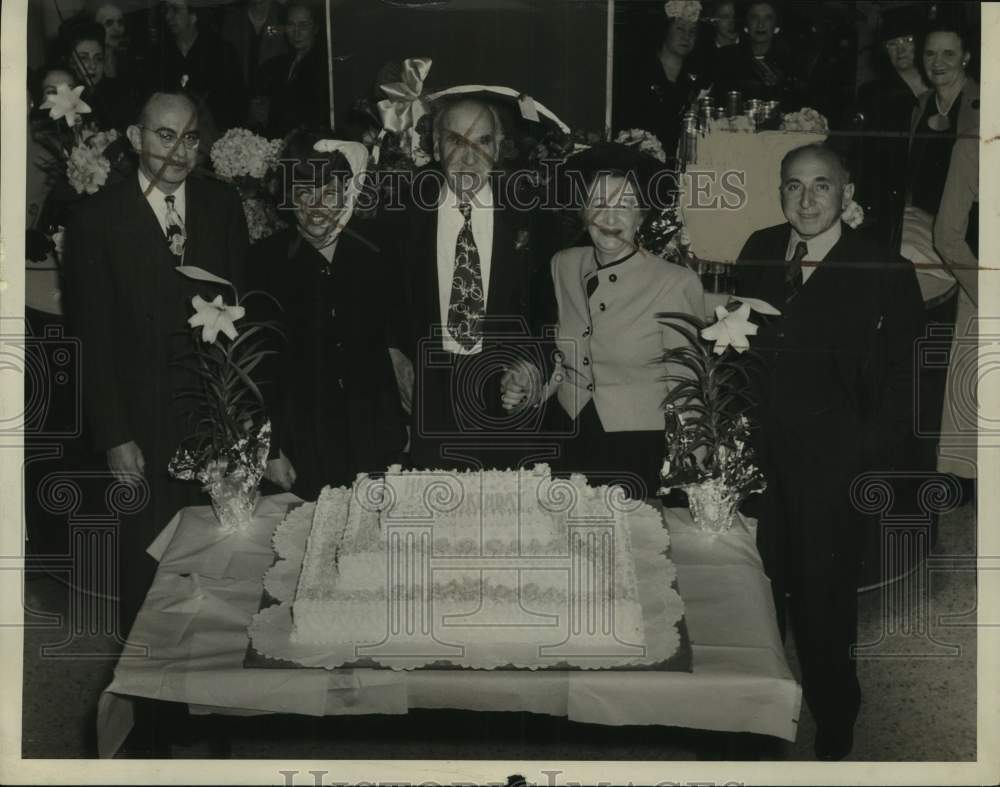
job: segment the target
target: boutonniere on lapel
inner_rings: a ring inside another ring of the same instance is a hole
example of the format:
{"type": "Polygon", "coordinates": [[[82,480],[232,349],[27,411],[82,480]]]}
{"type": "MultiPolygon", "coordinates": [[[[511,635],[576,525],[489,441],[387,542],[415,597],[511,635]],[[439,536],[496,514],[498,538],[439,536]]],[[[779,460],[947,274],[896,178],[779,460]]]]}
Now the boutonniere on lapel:
{"type": "Polygon", "coordinates": [[[517,231],[514,246],[516,251],[522,252],[530,249],[530,242],[531,240],[529,230],[522,228],[517,231]]]}

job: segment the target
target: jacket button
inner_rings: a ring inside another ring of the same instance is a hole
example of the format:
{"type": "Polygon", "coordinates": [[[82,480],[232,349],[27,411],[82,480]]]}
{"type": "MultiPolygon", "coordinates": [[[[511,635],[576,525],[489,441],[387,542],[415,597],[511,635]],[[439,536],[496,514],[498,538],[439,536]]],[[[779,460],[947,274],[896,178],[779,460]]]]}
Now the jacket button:
{"type": "Polygon", "coordinates": [[[582,362],[584,366],[589,366],[590,362],[589,358],[585,357],[584,357],[582,362]]]}
{"type": "Polygon", "coordinates": [[[617,275],[612,273],[609,277],[609,281],[613,283],[617,281],[617,275]]]}
{"type": "Polygon", "coordinates": [[[606,311],[606,307],[607,308],[605,303],[600,303],[599,306],[600,311],[606,311]]]}
{"type": "Polygon", "coordinates": [[[594,386],[591,382],[591,384],[588,384],[587,389],[589,392],[593,392],[594,388],[594,386]]]}
{"type": "Polygon", "coordinates": [[[587,337],[591,334],[591,330],[589,327],[583,331],[583,337],[587,337]]]}

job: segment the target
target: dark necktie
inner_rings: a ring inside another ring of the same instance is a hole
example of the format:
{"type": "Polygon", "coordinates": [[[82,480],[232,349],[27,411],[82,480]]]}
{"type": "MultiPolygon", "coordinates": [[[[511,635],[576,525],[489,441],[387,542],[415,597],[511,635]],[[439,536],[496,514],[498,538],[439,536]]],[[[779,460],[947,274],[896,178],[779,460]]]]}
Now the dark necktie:
{"type": "Polygon", "coordinates": [[[479,252],[473,235],[471,221],[471,205],[467,203],[458,206],[465,222],[457,235],[455,258],[450,302],[448,312],[448,332],[467,351],[475,347],[481,338],[482,324],[485,308],[485,304],[479,252]]]}
{"type": "Polygon", "coordinates": [[[796,245],[792,258],[786,262],[785,275],[786,303],[792,300],[801,288],[804,281],[802,269],[802,261],[808,253],[808,247],[806,241],[799,241],[796,245]]]}

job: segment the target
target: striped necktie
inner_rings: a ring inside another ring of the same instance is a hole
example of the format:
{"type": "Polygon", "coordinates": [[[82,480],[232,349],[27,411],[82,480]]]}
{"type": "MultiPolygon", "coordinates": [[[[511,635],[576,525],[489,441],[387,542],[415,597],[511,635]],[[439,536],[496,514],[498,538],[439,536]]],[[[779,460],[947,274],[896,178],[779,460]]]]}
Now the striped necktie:
{"type": "Polygon", "coordinates": [[[796,245],[792,257],[786,262],[785,271],[785,279],[786,303],[792,300],[801,288],[803,286],[804,280],[801,263],[808,253],[808,247],[806,242],[800,240],[796,245]]]}

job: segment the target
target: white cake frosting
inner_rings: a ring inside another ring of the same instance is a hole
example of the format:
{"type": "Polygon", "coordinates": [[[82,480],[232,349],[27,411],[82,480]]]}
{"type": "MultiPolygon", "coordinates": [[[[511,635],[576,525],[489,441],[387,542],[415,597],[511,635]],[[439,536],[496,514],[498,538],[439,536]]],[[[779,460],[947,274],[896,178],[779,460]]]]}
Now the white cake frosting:
{"type": "Polygon", "coordinates": [[[447,659],[454,650],[488,660],[491,646],[507,653],[516,644],[540,664],[565,660],[574,653],[633,663],[644,653],[645,636],[627,518],[659,516],[649,505],[621,499],[617,489],[589,487],[584,476],[553,480],[546,464],[528,470],[463,472],[443,471],[408,472],[393,466],[382,479],[360,475],[351,489],[325,487],[317,502],[292,608],[292,643],[315,645],[358,645],[358,657],[378,658],[383,650],[432,662],[432,651],[447,659]]]}

